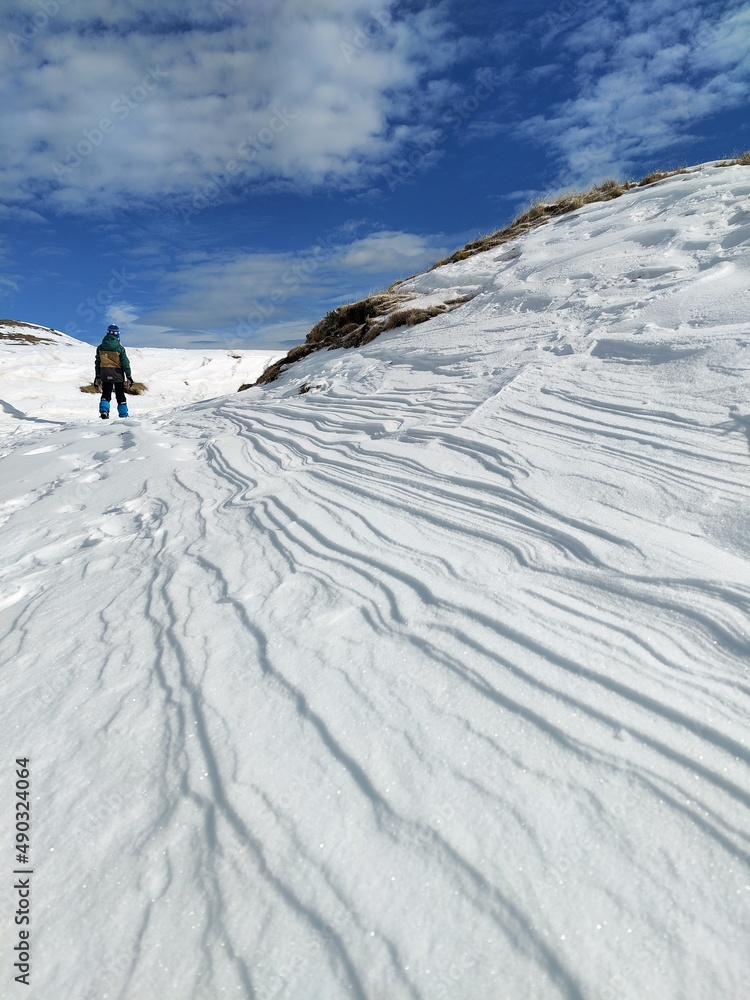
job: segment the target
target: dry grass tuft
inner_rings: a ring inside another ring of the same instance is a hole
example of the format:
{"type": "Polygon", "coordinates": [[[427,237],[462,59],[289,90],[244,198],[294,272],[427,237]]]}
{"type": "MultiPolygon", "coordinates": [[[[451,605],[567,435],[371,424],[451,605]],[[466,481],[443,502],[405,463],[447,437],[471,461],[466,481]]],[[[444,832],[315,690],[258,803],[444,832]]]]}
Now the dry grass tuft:
{"type": "Polygon", "coordinates": [[[718,164],[719,166],[750,165],[750,149],[742,153],[735,153],[732,157],[718,164]]]}
{"type": "MultiPolygon", "coordinates": [[[[125,386],[125,391],[126,395],[141,395],[147,392],[148,388],[146,384],[139,382],[134,382],[132,387],[125,386]]],[[[101,393],[101,389],[95,387],[93,383],[90,383],[79,387],[81,392],[100,395],[101,393]]]]}
{"type": "MultiPolygon", "coordinates": [[[[275,380],[286,367],[313,352],[322,349],[353,348],[368,343],[380,334],[384,328],[385,318],[402,301],[409,297],[401,293],[391,291],[370,296],[364,299],[338,307],[330,312],[311,329],[304,344],[295,347],[283,358],[265,370],[255,384],[266,384],[275,380]]],[[[249,388],[252,384],[243,384],[239,391],[249,388]]]]}
{"type": "Polygon", "coordinates": [[[389,315],[382,327],[382,331],[386,331],[406,326],[414,326],[426,321],[449,310],[447,304],[433,306],[426,308],[414,308],[406,310],[401,310],[389,315]]]}
{"type": "Polygon", "coordinates": [[[636,186],[641,187],[647,186],[667,178],[681,174],[686,174],[691,171],[685,167],[681,167],[666,171],[654,171],[643,178],[638,182],[636,186]]]}

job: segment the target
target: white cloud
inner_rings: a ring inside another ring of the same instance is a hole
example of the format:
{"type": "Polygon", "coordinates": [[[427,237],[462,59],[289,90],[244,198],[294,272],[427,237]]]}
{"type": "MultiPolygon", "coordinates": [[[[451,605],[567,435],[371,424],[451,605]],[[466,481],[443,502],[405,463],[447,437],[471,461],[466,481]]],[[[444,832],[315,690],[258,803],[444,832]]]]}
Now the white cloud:
{"type": "Polygon", "coordinates": [[[707,116],[745,105],[750,101],[750,5],[725,2],[708,9],[696,0],[634,0],[625,7],[603,4],[595,13],[581,8],[556,28],[555,46],[573,57],[577,96],[559,105],[554,114],[537,116],[526,122],[519,131],[561,157],[560,182],[585,183],[607,174],[626,175],[638,164],[656,162],[666,153],[679,150],[707,116]]]}
{"type": "Polygon", "coordinates": [[[400,272],[424,266],[447,252],[446,246],[436,246],[434,240],[419,235],[401,232],[382,231],[355,241],[342,253],[337,263],[343,268],[376,274],[394,270],[400,272]]]}
{"type": "Polygon", "coordinates": [[[19,290],[19,286],[17,280],[12,276],[0,273],[0,298],[3,298],[8,295],[19,290]]]}
{"type": "Polygon", "coordinates": [[[46,221],[43,215],[31,209],[25,208],[18,205],[6,205],[0,204],[0,219],[10,222],[37,223],[43,223],[46,221]]]}
{"type": "Polygon", "coordinates": [[[32,251],[33,256],[44,257],[48,257],[65,258],[69,256],[71,252],[70,248],[61,246],[54,244],[47,244],[35,247],[32,251]]]}
{"type": "Polygon", "coordinates": [[[10,254],[8,245],[6,239],[0,235],[0,300],[14,292],[19,291],[19,276],[11,272],[10,267],[10,254]]]}
{"type": "Polygon", "coordinates": [[[133,306],[125,302],[111,304],[106,310],[105,317],[107,324],[113,323],[119,325],[129,325],[135,323],[138,319],[138,310],[133,306]]]}
{"type": "Polygon", "coordinates": [[[408,233],[391,231],[374,233],[347,243],[328,241],[298,253],[256,253],[234,252],[216,256],[197,252],[183,258],[181,264],[164,277],[160,293],[164,304],[150,311],[137,322],[154,327],[224,331],[225,336],[249,342],[260,337],[265,344],[288,340],[303,340],[311,325],[326,311],[335,305],[389,284],[395,277],[423,269],[448,252],[447,242],[439,237],[426,237],[408,233]]]}
{"type": "Polygon", "coordinates": [[[58,11],[43,24],[37,0],[20,0],[15,6],[5,49],[0,101],[4,141],[0,173],[0,197],[24,207],[45,204],[71,211],[181,193],[190,199],[223,197],[238,183],[274,179],[305,186],[333,178],[353,182],[404,145],[420,140],[448,91],[436,80],[460,51],[460,43],[450,41],[445,9],[439,4],[420,11],[403,10],[396,0],[387,0],[376,7],[368,0],[237,0],[223,4],[206,0],[169,0],[154,10],[146,0],[127,0],[109,8],[95,0],[51,0],[48,9],[58,11]]]}

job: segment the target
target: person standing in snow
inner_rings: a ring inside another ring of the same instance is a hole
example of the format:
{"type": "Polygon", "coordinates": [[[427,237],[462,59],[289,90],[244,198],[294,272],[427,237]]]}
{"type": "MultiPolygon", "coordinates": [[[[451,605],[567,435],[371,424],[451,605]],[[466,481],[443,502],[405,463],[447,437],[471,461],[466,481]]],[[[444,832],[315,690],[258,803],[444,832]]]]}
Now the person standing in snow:
{"type": "Polygon", "coordinates": [[[119,328],[115,325],[110,325],[104,338],[96,352],[94,385],[103,392],[98,406],[101,419],[109,419],[111,395],[114,388],[118,407],[118,417],[129,417],[125,391],[126,380],[129,388],[133,385],[130,364],[125,349],[121,344],[119,328]]]}

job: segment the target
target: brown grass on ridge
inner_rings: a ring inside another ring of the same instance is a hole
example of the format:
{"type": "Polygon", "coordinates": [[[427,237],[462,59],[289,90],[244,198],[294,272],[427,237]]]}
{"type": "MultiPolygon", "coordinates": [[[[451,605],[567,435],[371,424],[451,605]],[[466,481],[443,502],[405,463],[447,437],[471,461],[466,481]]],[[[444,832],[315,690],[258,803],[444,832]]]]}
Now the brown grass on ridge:
{"type": "MultiPolygon", "coordinates": [[[[255,383],[242,384],[239,391],[274,381],[288,366],[321,348],[354,347],[368,343],[384,331],[423,322],[466,301],[466,297],[450,300],[441,306],[392,312],[398,301],[411,297],[406,293],[395,291],[402,282],[395,282],[387,291],[332,310],[312,328],[304,343],[292,348],[287,355],[266,369],[255,383]]],[[[583,192],[571,192],[551,204],[539,199],[507,226],[469,243],[451,255],[436,262],[429,270],[463,260],[511,241],[552,220],[590,204],[612,200],[635,188],[647,186],[676,175],[690,173],[697,169],[682,166],[668,171],[653,171],[637,182],[609,179],[583,192]]],[[[750,150],[725,161],[716,162],[715,166],[750,165],[750,150]]]]}
{"type": "Polygon", "coordinates": [[[737,165],[750,166],[750,149],[741,153],[735,152],[733,157],[721,162],[717,163],[718,166],[732,166],[737,165]]]}
{"type": "Polygon", "coordinates": [[[619,182],[613,179],[609,179],[585,192],[574,192],[564,195],[552,204],[541,200],[535,202],[507,226],[467,244],[453,254],[436,262],[431,269],[460,261],[513,240],[550,220],[579,209],[587,204],[611,200],[618,197],[635,186],[632,182],[619,182]]]}
{"type": "Polygon", "coordinates": [[[12,343],[22,343],[35,344],[39,343],[48,344],[56,343],[52,339],[40,336],[35,333],[28,333],[10,332],[4,329],[7,327],[19,327],[35,331],[43,331],[48,329],[50,334],[56,332],[51,328],[45,328],[24,322],[6,318],[0,320],[0,339],[12,343]]]}
{"type": "MultiPolygon", "coordinates": [[[[636,182],[632,181],[620,182],[611,178],[583,192],[569,193],[551,204],[539,199],[507,226],[467,245],[450,256],[435,263],[431,269],[468,258],[476,254],[510,241],[538,226],[560,216],[576,210],[588,204],[612,200],[635,188],[647,186],[673,176],[691,173],[695,169],[682,166],[669,170],[655,170],[636,182]]],[[[750,165],[750,149],[727,160],[716,162],[716,166],[750,165]]]]}

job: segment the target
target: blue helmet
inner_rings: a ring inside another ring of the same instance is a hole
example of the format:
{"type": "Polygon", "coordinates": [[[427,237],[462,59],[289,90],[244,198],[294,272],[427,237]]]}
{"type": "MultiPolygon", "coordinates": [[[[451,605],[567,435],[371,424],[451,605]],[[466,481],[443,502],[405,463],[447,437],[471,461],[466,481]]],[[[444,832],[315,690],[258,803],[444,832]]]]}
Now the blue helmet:
{"type": "Polygon", "coordinates": [[[107,330],[107,334],[114,337],[119,340],[120,338],[120,334],[119,327],[115,325],[110,325],[107,330]]]}

